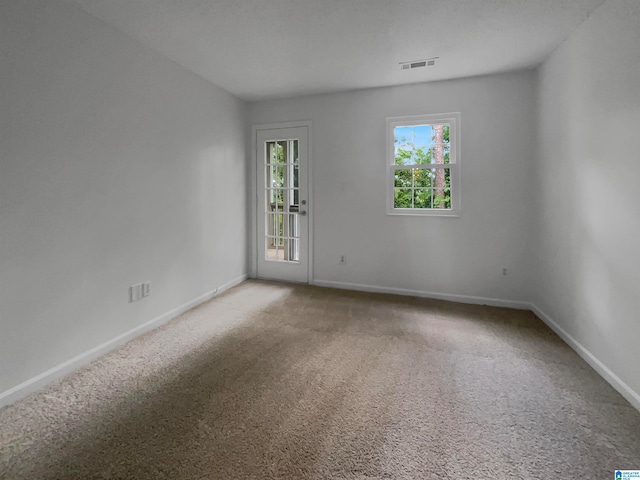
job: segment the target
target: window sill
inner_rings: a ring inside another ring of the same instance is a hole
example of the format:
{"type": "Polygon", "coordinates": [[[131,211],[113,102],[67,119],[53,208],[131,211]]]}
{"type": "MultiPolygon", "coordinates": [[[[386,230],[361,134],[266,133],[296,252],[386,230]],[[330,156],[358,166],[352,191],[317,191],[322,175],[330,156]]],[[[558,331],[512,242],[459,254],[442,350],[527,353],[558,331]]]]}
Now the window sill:
{"type": "Polygon", "coordinates": [[[398,216],[405,216],[428,217],[442,217],[457,218],[460,216],[459,212],[451,210],[440,211],[433,209],[431,210],[423,210],[419,211],[411,210],[394,210],[385,212],[387,215],[398,216]]]}

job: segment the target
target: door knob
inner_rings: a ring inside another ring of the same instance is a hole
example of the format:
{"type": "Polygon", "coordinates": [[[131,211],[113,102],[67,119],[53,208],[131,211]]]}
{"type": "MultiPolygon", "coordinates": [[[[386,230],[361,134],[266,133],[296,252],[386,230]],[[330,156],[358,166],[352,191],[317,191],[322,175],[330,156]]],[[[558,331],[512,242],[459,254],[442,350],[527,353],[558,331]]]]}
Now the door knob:
{"type": "Polygon", "coordinates": [[[300,210],[300,215],[305,216],[307,215],[307,211],[303,211],[305,210],[301,211],[300,210]]]}
{"type": "Polygon", "coordinates": [[[304,205],[306,205],[307,201],[305,200],[301,200],[301,204],[304,205]]]}

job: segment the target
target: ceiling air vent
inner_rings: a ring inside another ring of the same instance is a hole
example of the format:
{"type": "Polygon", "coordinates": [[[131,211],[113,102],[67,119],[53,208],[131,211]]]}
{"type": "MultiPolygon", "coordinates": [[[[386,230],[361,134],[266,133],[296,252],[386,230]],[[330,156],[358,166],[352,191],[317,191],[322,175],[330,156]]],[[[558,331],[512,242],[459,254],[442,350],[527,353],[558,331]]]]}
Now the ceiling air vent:
{"type": "Polygon", "coordinates": [[[440,57],[432,57],[432,58],[420,60],[416,60],[407,62],[400,62],[401,68],[403,70],[405,70],[425,67],[428,66],[434,66],[436,60],[440,57]]]}

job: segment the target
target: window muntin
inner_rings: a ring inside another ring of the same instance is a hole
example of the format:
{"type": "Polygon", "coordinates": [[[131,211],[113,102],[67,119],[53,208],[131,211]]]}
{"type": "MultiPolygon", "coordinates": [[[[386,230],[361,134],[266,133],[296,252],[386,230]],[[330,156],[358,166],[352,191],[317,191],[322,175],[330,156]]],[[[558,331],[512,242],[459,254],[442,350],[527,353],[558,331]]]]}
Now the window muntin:
{"type": "Polygon", "coordinates": [[[387,213],[395,214],[457,216],[460,205],[458,141],[459,137],[459,114],[451,113],[440,115],[425,115],[410,117],[395,117],[387,119],[388,150],[387,161],[387,213]]]}

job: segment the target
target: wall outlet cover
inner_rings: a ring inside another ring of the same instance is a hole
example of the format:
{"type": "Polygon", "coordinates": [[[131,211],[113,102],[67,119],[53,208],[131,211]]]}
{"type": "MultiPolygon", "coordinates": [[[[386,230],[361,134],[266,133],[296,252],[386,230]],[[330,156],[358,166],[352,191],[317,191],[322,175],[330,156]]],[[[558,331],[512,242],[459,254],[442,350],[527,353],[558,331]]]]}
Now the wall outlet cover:
{"type": "Polygon", "coordinates": [[[140,284],[136,284],[130,287],[130,302],[134,302],[140,300],[142,297],[142,285],[140,284]]]}

